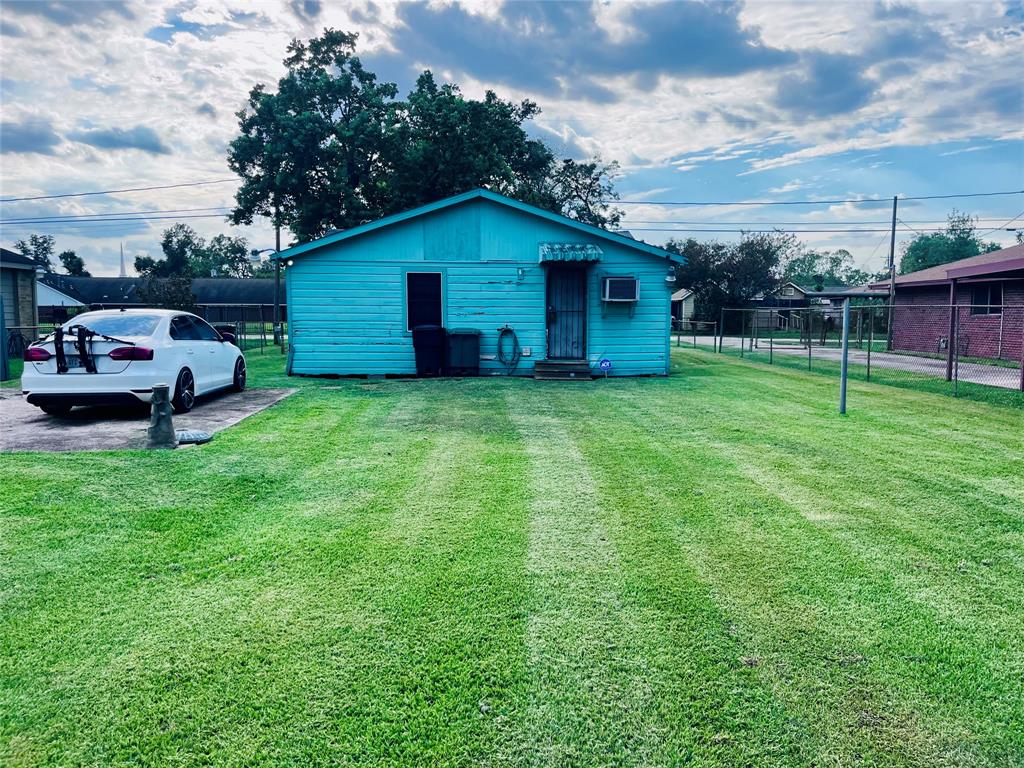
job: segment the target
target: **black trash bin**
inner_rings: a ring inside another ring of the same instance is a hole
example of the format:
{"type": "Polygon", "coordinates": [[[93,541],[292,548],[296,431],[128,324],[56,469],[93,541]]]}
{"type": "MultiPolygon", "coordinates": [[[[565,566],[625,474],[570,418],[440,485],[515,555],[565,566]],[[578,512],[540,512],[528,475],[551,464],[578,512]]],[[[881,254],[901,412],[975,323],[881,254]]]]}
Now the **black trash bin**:
{"type": "Polygon", "coordinates": [[[446,332],[442,326],[436,325],[421,325],[413,328],[412,332],[415,355],[417,375],[423,377],[441,376],[444,371],[445,360],[446,332]]]}
{"type": "Polygon", "coordinates": [[[479,376],[480,347],[480,338],[481,332],[477,329],[460,328],[448,330],[447,357],[447,371],[449,376],[479,376]]]}

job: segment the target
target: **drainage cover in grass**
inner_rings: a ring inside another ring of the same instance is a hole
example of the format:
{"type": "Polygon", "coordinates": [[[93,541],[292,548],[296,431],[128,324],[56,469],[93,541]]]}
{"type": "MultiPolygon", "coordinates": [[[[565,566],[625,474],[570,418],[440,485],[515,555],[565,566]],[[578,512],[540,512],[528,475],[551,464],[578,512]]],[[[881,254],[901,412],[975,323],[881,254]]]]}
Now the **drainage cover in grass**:
{"type": "Polygon", "coordinates": [[[190,444],[202,444],[210,442],[213,438],[213,434],[199,430],[177,430],[176,437],[179,445],[190,444]]]}

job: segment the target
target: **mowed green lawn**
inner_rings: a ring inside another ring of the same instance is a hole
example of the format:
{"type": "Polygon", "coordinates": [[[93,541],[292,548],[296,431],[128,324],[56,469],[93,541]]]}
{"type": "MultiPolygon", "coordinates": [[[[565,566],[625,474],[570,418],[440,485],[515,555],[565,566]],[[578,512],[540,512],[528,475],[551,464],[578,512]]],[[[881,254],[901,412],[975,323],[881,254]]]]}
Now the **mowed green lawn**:
{"type": "Polygon", "coordinates": [[[250,356],[253,385],[298,385],[299,393],[199,447],[174,452],[0,456],[0,762],[4,765],[377,765],[1024,766],[1024,411],[854,382],[847,418],[835,414],[836,380],[695,351],[679,351],[672,378],[559,383],[526,380],[366,381],[285,379],[279,355],[250,356]]]}

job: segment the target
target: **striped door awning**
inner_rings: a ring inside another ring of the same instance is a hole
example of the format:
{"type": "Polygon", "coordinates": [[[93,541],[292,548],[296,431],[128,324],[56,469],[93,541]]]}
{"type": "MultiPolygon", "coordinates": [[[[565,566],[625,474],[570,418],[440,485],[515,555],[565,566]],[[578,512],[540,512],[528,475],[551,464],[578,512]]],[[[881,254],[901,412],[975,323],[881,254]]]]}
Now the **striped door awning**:
{"type": "Polygon", "coordinates": [[[601,248],[597,245],[581,243],[541,243],[539,250],[539,262],[593,262],[601,260],[602,252],[601,248]]]}

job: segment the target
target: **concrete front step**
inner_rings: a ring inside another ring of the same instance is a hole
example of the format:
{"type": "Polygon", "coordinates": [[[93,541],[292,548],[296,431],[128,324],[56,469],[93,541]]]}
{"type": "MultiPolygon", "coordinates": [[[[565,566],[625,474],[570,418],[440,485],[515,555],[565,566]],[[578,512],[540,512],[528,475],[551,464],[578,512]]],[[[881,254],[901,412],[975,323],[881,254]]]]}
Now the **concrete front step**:
{"type": "Polygon", "coordinates": [[[534,368],[534,378],[540,380],[591,380],[592,374],[588,362],[584,360],[542,360],[536,362],[534,368]]]}

